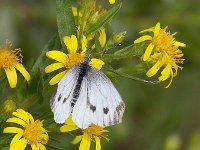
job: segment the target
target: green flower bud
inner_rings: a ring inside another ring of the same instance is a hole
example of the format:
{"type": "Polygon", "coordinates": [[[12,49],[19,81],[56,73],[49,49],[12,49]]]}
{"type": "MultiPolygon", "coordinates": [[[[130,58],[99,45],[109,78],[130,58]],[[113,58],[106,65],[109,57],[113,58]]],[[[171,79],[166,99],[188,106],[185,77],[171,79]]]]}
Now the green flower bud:
{"type": "Polygon", "coordinates": [[[90,26],[96,23],[98,19],[99,12],[96,12],[90,16],[87,23],[88,25],[86,26],[90,26]]]}
{"type": "Polygon", "coordinates": [[[12,100],[6,100],[0,107],[0,121],[4,121],[10,117],[13,112],[17,109],[16,103],[12,100]]]}
{"type": "Polygon", "coordinates": [[[118,44],[121,44],[119,43],[123,42],[124,39],[126,35],[126,31],[122,31],[124,32],[120,32],[114,33],[108,41],[107,46],[107,48],[111,48],[118,44]]]}

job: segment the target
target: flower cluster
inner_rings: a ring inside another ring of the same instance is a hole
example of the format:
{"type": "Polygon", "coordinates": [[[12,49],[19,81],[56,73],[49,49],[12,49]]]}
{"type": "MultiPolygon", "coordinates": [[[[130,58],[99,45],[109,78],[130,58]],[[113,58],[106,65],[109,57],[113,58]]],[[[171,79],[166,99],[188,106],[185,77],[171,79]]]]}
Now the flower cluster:
{"type": "Polygon", "coordinates": [[[145,35],[135,40],[134,43],[140,43],[145,41],[149,44],[146,49],[142,57],[142,61],[148,62],[153,65],[152,66],[148,71],[146,74],[149,78],[153,76],[159,71],[161,67],[165,67],[164,68],[161,73],[161,76],[157,79],[160,81],[164,81],[171,77],[171,81],[170,82],[165,88],[169,87],[172,81],[173,77],[175,77],[177,74],[178,69],[182,69],[183,68],[177,64],[183,63],[184,59],[182,58],[183,56],[182,52],[179,48],[179,47],[183,47],[187,46],[183,43],[179,42],[174,39],[174,35],[178,33],[175,33],[171,34],[171,33],[167,31],[168,26],[163,29],[160,27],[160,23],[157,23],[156,26],[142,31],[139,33],[146,33],[153,32],[153,36],[149,35],[145,35]]]}

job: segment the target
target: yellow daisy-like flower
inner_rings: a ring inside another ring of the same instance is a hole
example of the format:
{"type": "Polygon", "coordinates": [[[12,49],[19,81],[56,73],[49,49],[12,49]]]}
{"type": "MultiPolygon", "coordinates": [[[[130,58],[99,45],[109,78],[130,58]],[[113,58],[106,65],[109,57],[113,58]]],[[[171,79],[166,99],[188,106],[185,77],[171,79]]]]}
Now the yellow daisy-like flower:
{"type": "MultiPolygon", "coordinates": [[[[80,129],[82,131],[82,135],[76,136],[74,140],[73,139],[72,144],[78,144],[80,142],[79,150],[88,150],[90,149],[91,141],[95,141],[96,143],[96,150],[101,150],[101,146],[100,141],[101,138],[105,138],[106,140],[110,140],[106,137],[109,135],[105,134],[105,133],[109,132],[102,127],[98,126],[97,126],[93,124],[92,125],[85,129],[80,129]]],[[[77,130],[79,129],[74,123],[72,120],[72,116],[70,116],[65,122],[65,123],[66,124],[59,128],[61,132],[68,132],[72,131],[77,130]]]]}
{"type": "Polygon", "coordinates": [[[161,67],[165,67],[164,68],[161,73],[161,75],[158,79],[160,80],[158,81],[164,81],[171,77],[171,81],[170,82],[166,87],[167,87],[171,84],[172,80],[177,74],[178,68],[183,69],[178,64],[183,62],[184,61],[182,52],[179,48],[179,47],[183,47],[187,46],[183,43],[179,42],[175,40],[174,35],[177,33],[172,34],[168,32],[167,31],[168,26],[163,29],[160,27],[160,23],[157,23],[156,26],[142,31],[139,33],[153,32],[153,36],[149,35],[145,35],[135,40],[134,43],[138,43],[146,41],[150,42],[146,49],[142,58],[143,61],[149,62],[153,65],[146,74],[149,78],[153,76],[159,71],[161,67]]]}
{"type": "Polygon", "coordinates": [[[111,4],[114,4],[115,2],[115,0],[109,0],[110,5],[111,4]]]}
{"type": "Polygon", "coordinates": [[[12,140],[10,144],[10,150],[24,150],[28,144],[31,145],[32,150],[46,150],[45,146],[43,145],[47,143],[49,138],[47,132],[43,126],[43,121],[37,120],[35,122],[31,114],[21,109],[17,109],[16,112],[13,112],[14,117],[9,118],[6,122],[13,123],[15,123],[21,126],[22,126],[22,128],[14,127],[6,127],[3,131],[3,133],[14,133],[16,134],[12,140]]]}
{"type": "MultiPolygon", "coordinates": [[[[54,60],[58,61],[58,63],[54,63],[46,67],[45,70],[46,73],[49,73],[58,69],[63,68],[64,68],[64,71],[61,72],[51,79],[49,83],[52,85],[57,84],[69,69],[76,64],[83,62],[83,61],[86,56],[87,41],[85,36],[83,36],[82,44],[82,48],[80,51],[78,48],[78,43],[77,39],[75,35],[70,36],[72,37],[66,36],[64,38],[64,42],[68,50],[68,54],[66,54],[62,52],[57,50],[49,51],[46,54],[47,57],[54,60]]],[[[92,66],[98,69],[101,69],[104,64],[103,60],[92,58],[90,64],[92,66]]]]}
{"type": "Polygon", "coordinates": [[[6,70],[5,71],[6,75],[8,79],[9,84],[11,88],[15,88],[17,84],[17,74],[16,69],[23,75],[26,81],[29,81],[31,78],[29,74],[26,70],[22,64],[22,60],[21,49],[16,49],[12,50],[12,44],[10,42],[6,41],[6,46],[4,48],[0,48],[0,69],[6,70]]]}

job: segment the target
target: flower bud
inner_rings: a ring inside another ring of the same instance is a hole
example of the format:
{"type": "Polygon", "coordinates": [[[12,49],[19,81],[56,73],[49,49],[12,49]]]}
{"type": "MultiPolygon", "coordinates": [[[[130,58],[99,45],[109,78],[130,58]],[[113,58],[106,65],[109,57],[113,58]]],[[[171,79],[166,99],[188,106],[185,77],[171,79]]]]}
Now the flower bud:
{"type": "Polygon", "coordinates": [[[124,32],[118,32],[113,34],[109,40],[107,44],[107,48],[111,48],[118,44],[120,44],[124,39],[126,35],[126,31],[122,31],[124,32]]]}
{"type": "Polygon", "coordinates": [[[0,120],[3,121],[4,121],[11,116],[11,115],[17,108],[16,103],[12,100],[6,100],[0,107],[0,120]]]}

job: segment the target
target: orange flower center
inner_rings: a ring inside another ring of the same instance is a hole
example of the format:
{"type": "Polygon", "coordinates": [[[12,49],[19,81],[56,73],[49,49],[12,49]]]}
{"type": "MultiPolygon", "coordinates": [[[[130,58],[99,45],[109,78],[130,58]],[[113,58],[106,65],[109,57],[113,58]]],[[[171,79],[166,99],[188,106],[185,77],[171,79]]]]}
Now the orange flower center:
{"type": "Polygon", "coordinates": [[[66,68],[68,69],[75,65],[76,64],[80,63],[84,60],[85,54],[81,53],[69,53],[68,55],[67,53],[68,59],[68,60],[65,65],[66,68]]]}
{"type": "Polygon", "coordinates": [[[103,128],[92,124],[91,126],[85,129],[84,128],[84,132],[86,132],[89,136],[93,138],[96,137],[105,137],[109,135],[105,134],[104,133],[104,132],[108,132],[108,131],[103,129],[103,128]]]}
{"type": "Polygon", "coordinates": [[[19,49],[13,50],[0,49],[0,59],[1,57],[0,62],[0,68],[6,68],[13,67],[16,63],[21,62],[22,57],[21,56],[20,51],[19,49]]]}
{"type": "Polygon", "coordinates": [[[37,120],[33,123],[31,123],[26,126],[24,133],[24,137],[28,140],[28,144],[37,143],[39,143],[46,144],[48,140],[48,135],[46,131],[42,126],[43,126],[43,123],[41,121],[37,120]]]}
{"type": "Polygon", "coordinates": [[[164,29],[160,29],[159,34],[157,36],[153,37],[152,44],[155,45],[158,51],[166,50],[172,46],[173,46],[174,42],[175,44],[174,37],[172,37],[176,34],[172,34],[172,35],[168,32],[166,32],[166,30],[167,28],[164,29]]]}

